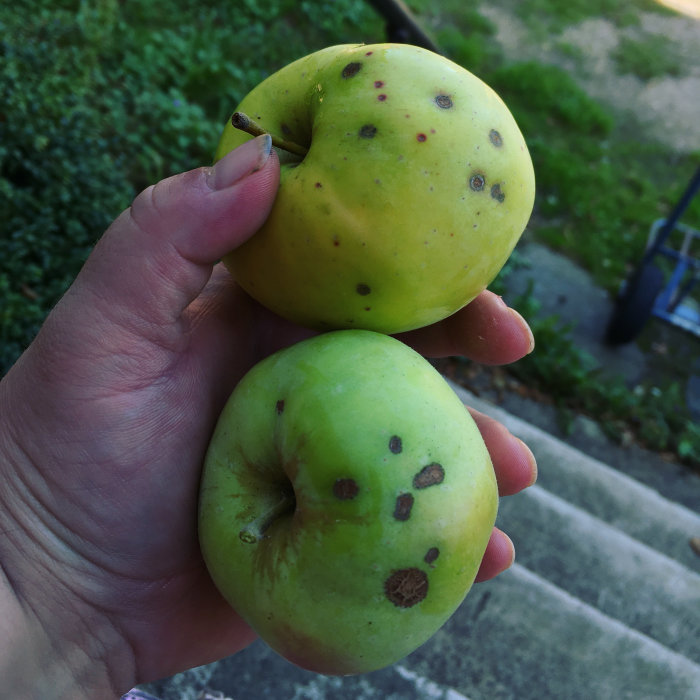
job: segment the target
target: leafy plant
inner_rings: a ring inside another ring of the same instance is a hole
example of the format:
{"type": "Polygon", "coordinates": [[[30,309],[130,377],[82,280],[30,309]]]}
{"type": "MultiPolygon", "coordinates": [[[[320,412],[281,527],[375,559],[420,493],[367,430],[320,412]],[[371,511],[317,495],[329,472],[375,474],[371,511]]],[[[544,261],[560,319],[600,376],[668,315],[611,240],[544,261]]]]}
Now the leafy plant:
{"type": "Polygon", "coordinates": [[[96,239],[139,190],[162,177],[210,162],[224,120],[242,96],[269,72],[310,51],[330,43],[381,39],[381,25],[367,4],[358,0],[340,0],[332,4],[279,0],[233,3],[150,0],[81,2],[77,0],[20,0],[0,6],[0,295],[0,374],[4,373],[36,333],[45,316],[76,275],[96,239]]]}
{"type": "Polygon", "coordinates": [[[622,378],[603,371],[589,353],[577,346],[572,336],[572,325],[563,323],[556,315],[540,316],[540,305],[529,289],[512,303],[528,319],[537,340],[537,351],[509,367],[509,372],[531,388],[536,388],[551,397],[560,409],[563,417],[579,412],[594,417],[609,437],[620,442],[632,436],[638,443],[651,450],[676,453],[682,461],[700,468],[700,430],[687,409],[679,382],[667,382],[663,387],[647,382],[630,388],[622,378]]]}

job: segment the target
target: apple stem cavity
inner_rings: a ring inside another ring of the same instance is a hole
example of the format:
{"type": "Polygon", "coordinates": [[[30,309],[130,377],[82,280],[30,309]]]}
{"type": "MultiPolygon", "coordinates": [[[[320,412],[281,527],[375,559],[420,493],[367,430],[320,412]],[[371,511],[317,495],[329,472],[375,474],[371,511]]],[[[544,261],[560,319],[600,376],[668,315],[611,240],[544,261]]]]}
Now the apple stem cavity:
{"type": "Polygon", "coordinates": [[[293,491],[283,491],[279,500],[273,504],[239,531],[239,537],[244,543],[251,544],[255,544],[264,539],[266,531],[275,520],[280,517],[294,512],[296,505],[296,499],[293,491]]]}
{"type": "Polygon", "coordinates": [[[272,145],[277,148],[287,151],[302,158],[306,156],[309,149],[292,141],[286,140],[272,134],[243,112],[235,112],[232,116],[231,123],[235,128],[241,130],[254,136],[269,134],[272,140],[272,145]]]}

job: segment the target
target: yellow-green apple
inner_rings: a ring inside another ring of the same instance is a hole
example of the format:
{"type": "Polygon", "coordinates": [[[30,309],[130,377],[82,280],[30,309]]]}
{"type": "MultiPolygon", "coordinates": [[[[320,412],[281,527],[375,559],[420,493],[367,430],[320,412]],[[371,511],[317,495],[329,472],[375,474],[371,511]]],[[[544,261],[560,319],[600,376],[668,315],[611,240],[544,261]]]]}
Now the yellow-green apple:
{"type": "MultiPolygon", "coordinates": [[[[265,306],[294,321],[317,329],[360,328],[393,333],[427,325],[447,316],[468,303],[490,283],[506,261],[529,220],[534,200],[534,175],[529,153],[515,120],[499,96],[481,80],[452,61],[419,47],[395,44],[333,46],[297,60],[264,80],[242,100],[235,115],[237,124],[252,122],[298,153],[284,156],[278,195],[268,219],[254,237],[223,259],[241,285],[265,306]]],[[[228,123],[216,151],[217,160],[252,136],[228,123]]]]}
{"type": "Polygon", "coordinates": [[[202,551],[213,581],[230,604],[274,650],[301,667],[325,674],[351,674],[367,672],[394,663],[428,640],[456,610],[472,585],[493,527],[497,509],[497,485],[488,452],[472,417],[444,379],[422,356],[392,337],[365,330],[339,330],[313,337],[268,357],[253,368],[236,387],[219,420],[206,457],[200,493],[199,527],[202,551]]]}

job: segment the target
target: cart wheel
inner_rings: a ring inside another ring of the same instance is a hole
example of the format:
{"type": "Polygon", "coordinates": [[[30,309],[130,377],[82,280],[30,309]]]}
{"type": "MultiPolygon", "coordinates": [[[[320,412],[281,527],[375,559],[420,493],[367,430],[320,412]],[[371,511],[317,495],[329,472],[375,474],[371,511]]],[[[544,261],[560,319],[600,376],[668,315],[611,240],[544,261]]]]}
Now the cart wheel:
{"type": "Polygon", "coordinates": [[[612,315],[608,325],[605,338],[607,343],[614,345],[629,343],[640,333],[644,325],[650,316],[656,299],[665,284],[663,272],[654,263],[648,262],[636,271],[629,280],[624,290],[618,298],[612,315]]]}

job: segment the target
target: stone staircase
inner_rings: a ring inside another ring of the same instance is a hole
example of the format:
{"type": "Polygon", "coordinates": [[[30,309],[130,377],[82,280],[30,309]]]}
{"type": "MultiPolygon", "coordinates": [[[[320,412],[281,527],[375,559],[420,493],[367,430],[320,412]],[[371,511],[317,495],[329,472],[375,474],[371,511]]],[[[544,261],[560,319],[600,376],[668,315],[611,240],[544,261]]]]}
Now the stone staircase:
{"type": "Polygon", "coordinates": [[[386,669],[360,677],[330,678],[301,671],[275,655],[259,642],[237,655],[150,686],[149,690],[164,700],[197,699],[205,688],[236,700],[268,698],[283,700],[408,700],[426,698],[436,700],[699,700],[700,696],[700,558],[689,546],[689,538],[700,536],[700,516],[612,468],[577,451],[548,434],[454,386],[467,404],[495,417],[530,445],[540,464],[538,484],[519,495],[502,500],[497,524],[515,540],[517,564],[493,581],[475,585],[461,608],[435,637],[409,657],[386,669]]]}

